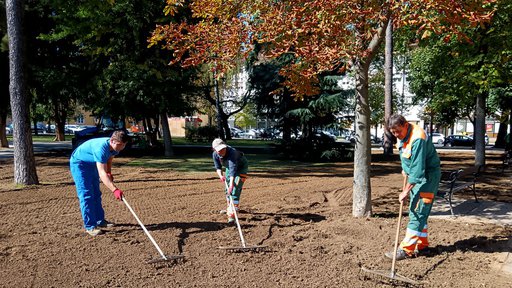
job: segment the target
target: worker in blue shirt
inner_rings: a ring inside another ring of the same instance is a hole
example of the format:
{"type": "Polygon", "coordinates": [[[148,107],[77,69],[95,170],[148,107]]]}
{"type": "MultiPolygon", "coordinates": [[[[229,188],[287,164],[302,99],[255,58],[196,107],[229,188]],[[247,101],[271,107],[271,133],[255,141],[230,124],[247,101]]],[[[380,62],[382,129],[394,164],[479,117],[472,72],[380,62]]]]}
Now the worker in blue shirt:
{"type": "Polygon", "coordinates": [[[248,163],[246,158],[243,153],[228,145],[221,139],[217,138],[212,143],[213,154],[212,155],[217,174],[226,187],[225,191],[226,193],[227,206],[226,213],[228,217],[228,223],[233,223],[235,219],[234,212],[231,208],[230,203],[230,194],[233,200],[233,205],[238,212],[239,208],[239,202],[244,183],[248,176],[248,163]],[[225,175],[223,175],[222,167],[225,167],[225,175]]]}
{"type": "Polygon", "coordinates": [[[70,158],[70,168],[73,179],[75,183],[85,230],[90,236],[94,236],[104,233],[100,228],[112,227],[114,225],[106,220],[101,202],[100,179],[109,190],[113,192],[116,199],[121,200],[124,193],[114,185],[111,169],[113,159],[124,148],[129,140],[129,136],[123,131],[114,131],[111,137],[94,138],[85,142],[75,149],[70,158]]]}

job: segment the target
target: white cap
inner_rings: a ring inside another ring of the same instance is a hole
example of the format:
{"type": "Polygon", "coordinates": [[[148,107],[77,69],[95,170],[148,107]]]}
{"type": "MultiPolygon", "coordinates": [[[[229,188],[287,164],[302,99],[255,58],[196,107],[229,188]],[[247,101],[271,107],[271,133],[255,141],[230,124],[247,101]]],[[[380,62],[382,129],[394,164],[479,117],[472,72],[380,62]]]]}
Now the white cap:
{"type": "Polygon", "coordinates": [[[217,152],[218,152],[223,149],[227,147],[227,146],[223,140],[219,138],[217,138],[213,140],[212,144],[212,148],[217,152]]]}

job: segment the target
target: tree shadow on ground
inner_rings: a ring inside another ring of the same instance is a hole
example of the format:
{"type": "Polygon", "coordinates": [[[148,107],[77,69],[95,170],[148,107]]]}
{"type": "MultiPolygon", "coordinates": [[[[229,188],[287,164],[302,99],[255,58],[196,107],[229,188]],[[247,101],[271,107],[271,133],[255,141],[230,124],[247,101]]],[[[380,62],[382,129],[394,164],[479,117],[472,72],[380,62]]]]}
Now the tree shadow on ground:
{"type": "Polygon", "coordinates": [[[426,257],[434,257],[438,255],[446,254],[450,253],[454,253],[458,251],[465,252],[497,253],[504,252],[512,252],[512,248],[510,244],[512,237],[508,236],[501,235],[497,235],[492,237],[480,236],[476,236],[466,239],[458,241],[451,245],[437,245],[433,247],[429,247],[419,255],[426,257]]]}

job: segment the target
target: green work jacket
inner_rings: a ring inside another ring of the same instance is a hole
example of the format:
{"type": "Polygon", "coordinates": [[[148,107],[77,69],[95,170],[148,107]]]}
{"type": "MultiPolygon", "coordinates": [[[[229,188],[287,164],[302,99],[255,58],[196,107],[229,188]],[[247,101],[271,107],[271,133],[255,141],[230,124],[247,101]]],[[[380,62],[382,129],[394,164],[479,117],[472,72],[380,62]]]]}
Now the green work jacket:
{"type": "Polygon", "coordinates": [[[420,127],[414,124],[409,123],[408,129],[406,137],[399,142],[399,149],[402,169],[408,176],[408,182],[411,184],[415,184],[415,188],[421,186],[429,186],[433,185],[436,188],[432,192],[436,192],[439,180],[440,172],[440,160],[430,137],[429,139],[424,130],[420,127]],[[438,183],[428,183],[433,181],[438,183]]]}

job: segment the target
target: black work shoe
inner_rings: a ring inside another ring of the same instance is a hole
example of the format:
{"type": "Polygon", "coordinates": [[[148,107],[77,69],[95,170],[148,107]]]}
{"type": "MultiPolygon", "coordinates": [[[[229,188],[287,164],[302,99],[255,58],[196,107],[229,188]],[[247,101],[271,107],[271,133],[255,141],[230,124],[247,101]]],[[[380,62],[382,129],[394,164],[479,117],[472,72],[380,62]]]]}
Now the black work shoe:
{"type": "MultiPolygon", "coordinates": [[[[410,255],[402,249],[399,248],[396,253],[396,260],[398,261],[413,257],[413,255],[410,255]]],[[[393,259],[393,251],[390,251],[385,253],[385,256],[391,259],[393,259]]]]}
{"type": "Polygon", "coordinates": [[[106,228],[111,228],[115,226],[115,224],[106,220],[104,220],[98,225],[97,226],[97,227],[106,228]]]}

